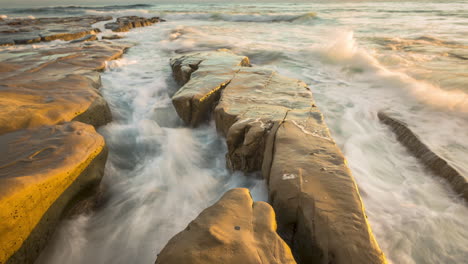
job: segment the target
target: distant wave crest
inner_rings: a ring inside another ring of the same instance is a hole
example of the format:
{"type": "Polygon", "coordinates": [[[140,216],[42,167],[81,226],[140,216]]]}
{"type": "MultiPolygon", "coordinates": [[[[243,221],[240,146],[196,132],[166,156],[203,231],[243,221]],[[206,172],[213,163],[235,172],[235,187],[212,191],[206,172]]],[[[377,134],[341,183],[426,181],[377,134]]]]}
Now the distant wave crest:
{"type": "Polygon", "coordinates": [[[152,5],[146,4],[135,4],[131,5],[119,5],[97,6],[76,6],[78,5],[62,6],[41,7],[33,8],[12,8],[7,10],[12,13],[25,14],[42,14],[59,13],[76,14],[83,13],[87,10],[105,11],[112,10],[123,10],[130,9],[147,8],[152,7],[152,5]]]}

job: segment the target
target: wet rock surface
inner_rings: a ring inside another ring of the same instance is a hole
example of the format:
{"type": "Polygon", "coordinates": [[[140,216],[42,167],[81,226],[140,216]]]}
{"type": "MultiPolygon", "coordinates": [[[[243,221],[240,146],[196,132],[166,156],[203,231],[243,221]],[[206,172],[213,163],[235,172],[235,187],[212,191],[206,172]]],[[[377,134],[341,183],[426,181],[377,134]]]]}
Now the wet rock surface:
{"type": "Polygon", "coordinates": [[[238,67],[250,66],[248,58],[244,56],[238,56],[227,50],[221,50],[217,52],[205,52],[193,54],[189,56],[182,56],[172,59],[170,63],[173,70],[173,74],[175,79],[179,84],[184,85],[172,98],[172,100],[180,117],[189,125],[196,126],[207,119],[214,105],[219,98],[221,91],[231,80],[240,68],[238,67]]]}
{"type": "Polygon", "coordinates": [[[120,17],[114,22],[112,22],[105,24],[105,28],[111,30],[115,32],[126,32],[134,28],[149,26],[159,22],[165,21],[157,17],[147,18],[135,16],[126,16],[124,17],[120,17]]]}
{"type": "Polygon", "coordinates": [[[47,49],[32,49],[6,50],[0,51],[0,109],[0,134],[20,129],[37,127],[43,125],[50,125],[72,120],[85,122],[96,126],[103,125],[111,120],[110,110],[107,104],[99,93],[100,81],[99,71],[104,70],[106,62],[120,57],[129,46],[100,42],[93,43],[75,44],[57,48],[47,49]]]}
{"type": "Polygon", "coordinates": [[[6,46],[18,44],[29,44],[46,41],[61,40],[72,40],[82,38],[88,35],[92,35],[98,33],[100,29],[92,28],[92,25],[98,22],[110,20],[113,18],[109,16],[82,16],[80,17],[56,17],[48,18],[26,19],[10,19],[0,20],[0,46],[6,46]]]}
{"type": "Polygon", "coordinates": [[[93,127],[79,122],[73,122],[61,125],[51,126],[45,126],[35,129],[28,129],[6,134],[0,136],[0,147],[2,151],[0,157],[0,263],[33,263],[52,234],[61,217],[74,202],[80,199],[82,194],[94,186],[98,185],[103,175],[103,170],[107,155],[107,150],[103,137],[97,133],[93,127]]]}
{"type": "Polygon", "coordinates": [[[288,246],[276,233],[276,224],[274,212],[269,204],[262,202],[253,202],[248,189],[231,189],[217,202],[205,210],[181,232],[171,239],[158,256],[155,264],[188,263],[222,263],[231,264],[243,263],[248,264],[265,263],[286,264],[295,262],[288,246]]]}
{"type": "Polygon", "coordinates": [[[464,200],[468,202],[468,183],[466,178],[446,161],[430,149],[405,123],[383,112],[379,112],[378,116],[381,122],[389,126],[390,128],[395,134],[399,142],[401,142],[407,149],[410,153],[420,160],[423,165],[429,170],[435,174],[447,180],[454,191],[460,195],[464,200]]]}
{"type": "MultiPolygon", "coordinates": [[[[200,56],[207,55],[198,53],[176,58],[177,64],[172,63],[175,78],[182,84],[187,82],[173,98],[173,103],[182,119],[188,124],[193,125],[200,121],[192,117],[200,107],[196,103],[205,102],[204,109],[213,109],[217,128],[226,138],[228,147],[227,164],[231,169],[249,172],[261,170],[264,178],[268,181],[270,198],[277,215],[279,233],[291,247],[298,263],[385,263],[385,258],[374,238],[366,218],[358,189],[341,152],[331,137],[321,113],[315,105],[310,89],[303,82],[285,77],[269,69],[241,67],[230,64],[214,69],[199,67],[200,56]],[[224,84],[216,100],[207,101],[196,99],[194,104],[194,97],[203,98],[217,90],[212,82],[224,84]],[[188,94],[181,104],[181,94],[188,94]]],[[[223,53],[214,52],[214,56],[223,56],[223,53]]]]}

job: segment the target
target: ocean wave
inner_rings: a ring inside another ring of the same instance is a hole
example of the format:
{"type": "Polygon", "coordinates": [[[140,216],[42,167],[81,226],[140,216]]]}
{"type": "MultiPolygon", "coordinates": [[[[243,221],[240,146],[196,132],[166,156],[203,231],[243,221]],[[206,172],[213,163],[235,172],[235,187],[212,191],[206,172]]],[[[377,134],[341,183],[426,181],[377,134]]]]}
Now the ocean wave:
{"type": "Polygon", "coordinates": [[[118,5],[96,6],[78,6],[74,5],[66,6],[52,6],[48,7],[26,8],[15,8],[3,9],[9,13],[24,14],[53,14],[57,13],[74,14],[79,14],[83,13],[87,10],[105,11],[116,10],[121,10],[136,9],[147,8],[152,7],[152,5],[146,4],[136,4],[132,5],[118,5]]]}
{"type": "MultiPolygon", "coordinates": [[[[363,74],[367,78],[372,79],[372,82],[391,89],[397,87],[401,88],[403,92],[410,95],[417,100],[434,107],[440,109],[463,113],[468,113],[468,94],[461,90],[446,90],[436,85],[423,80],[416,79],[403,72],[388,69],[369,51],[363,48],[359,47],[352,31],[347,32],[340,32],[331,37],[331,40],[328,45],[318,48],[314,48],[313,51],[323,62],[336,65],[343,68],[341,69],[352,74],[363,74]]],[[[418,38],[423,41],[433,40],[435,39],[426,37],[418,38]]]]}
{"type": "Polygon", "coordinates": [[[257,22],[261,23],[272,22],[303,22],[312,21],[318,18],[316,14],[312,12],[299,14],[285,14],[271,13],[267,14],[253,13],[221,13],[217,12],[213,13],[208,12],[204,13],[179,12],[177,13],[165,13],[163,16],[168,19],[173,20],[183,20],[187,19],[204,20],[218,21],[239,22],[257,22]]]}

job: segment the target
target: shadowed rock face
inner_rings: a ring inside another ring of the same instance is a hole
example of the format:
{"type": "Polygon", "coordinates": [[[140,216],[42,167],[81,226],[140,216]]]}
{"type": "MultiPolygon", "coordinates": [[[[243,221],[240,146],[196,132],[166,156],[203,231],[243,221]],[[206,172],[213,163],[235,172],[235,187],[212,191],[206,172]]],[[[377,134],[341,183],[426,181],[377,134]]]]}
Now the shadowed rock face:
{"type": "Polygon", "coordinates": [[[65,17],[61,18],[57,17],[51,18],[23,19],[12,19],[0,20],[0,46],[5,46],[19,44],[30,44],[44,41],[63,40],[72,40],[82,38],[88,35],[98,33],[100,29],[92,28],[92,24],[102,21],[110,20],[113,18],[109,16],[83,16],[81,17],[65,17]]]}
{"type": "Polygon", "coordinates": [[[36,258],[53,232],[56,225],[68,206],[84,192],[98,184],[102,177],[107,151],[103,137],[97,133],[92,126],[77,122],[54,126],[46,126],[36,129],[31,129],[5,134],[0,137],[0,182],[0,263],[32,263],[36,258]]]}
{"type": "Polygon", "coordinates": [[[159,22],[164,21],[164,20],[159,19],[159,17],[146,18],[142,17],[134,16],[127,16],[123,17],[117,18],[116,22],[112,22],[105,24],[105,29],[110,29],[115,32],[126,32],[133,28],[149,26],[159,22]]]}
{"type": "Polygon", "coordinates": [[[243,56],[236,55],[226,50],[221,50],[218,52],[212,53],[208,52],[192,54],[189,56],[181,56],[171,60],[171,65],[175,79],[179,84],[184,85],[172,98],[172,100],[180,117],[189,125],[196,126],[207,119],[219,97],[222,89],[229,83],[242,66],[250,66],[248,58],[243,56]]]}
{"type": "MultiPolygon", "coordinates": [[[[315,105],[309,88],[303,82],[282,76],[271,70],[259,68],[234,67],[231,63],[217,69],[201,68],[200,57],[210,53],[198,54],[179,57],[177,64],[172,63],[175,77],[181,83],[187,82],[174,97],[173,102],[179,114],[186,123],[193,125],[193,118],[186,118],[197,112],[192,98],[198,97],[202,98],[211,91],[216,90],[212,80],[224,80],[224,88],[216,100],[208,101],[203,109],[211,109],[215,106],[214,115],[217,128],[226,138],[228,149],[227,157],[228,167],[234,170],[255,171],[261,170],[269,185],[270,199],[277,214],[278,232],[291,246],[297,261],[301,263],[386,263],[385,258],[374,238],[366,218],[358,189],[341,152],[331,137],[322,115],[315,105]],[[181,94],[187,94],[186,99],[180,104],[181,94]],[[235,73],[227,78],[225,72],[235,73]],[[196,73],[202,69],[201,75],[196,73]]],[[[213,52],[218,56],[222,56],[227,53],[213,52]]]]}
{"type": "Polygon", "coordinates": [[[269,263],[282,264],[295,263],[290,250],[286,244],[276,233],[276,224],[274,212],[269,204],[262,202],[253,202],[248,189],[231,189],[216,203],[205,210],[181,232],[171,239],[158,256],[155,264],[176,264],[180,263],[193,264],[197,263],[204,264],[217,263],[234,264],[244,263],[248,264],[269,263]]]}
{"type": "Polygon", "coordinates": [[[380,121],[389,126],[396,135],[398,140],[417,158],[431,171],[435,174],[447,180],[455,192],[461,195],[463,199],[468,202],[468,183],[465,177],[443,159],[436,154],[425,144],[421,140],[414,132],[410,130],[406,124],[394,118],[383,112],[379,112],[378,115],[380,121]]]}
{"type": "Polygon", "coordinates": [[[106,61],[112,60],[121,56],[128,46],[111,44],[104,42],[98,42],[92,44],[88,43],[80,45],[70,45],[66,47],[47,50],[30,49],[12,50],[7,50],[0,52],[0,109],[0,134],[20,129],[37,127],[43,125],[50,125],[73,120],[85,122],[97,126],[105,124],[111,120],[109,107],[97,90],[100,86],[100,80],[99,71],[104,69],[106,61]]]}

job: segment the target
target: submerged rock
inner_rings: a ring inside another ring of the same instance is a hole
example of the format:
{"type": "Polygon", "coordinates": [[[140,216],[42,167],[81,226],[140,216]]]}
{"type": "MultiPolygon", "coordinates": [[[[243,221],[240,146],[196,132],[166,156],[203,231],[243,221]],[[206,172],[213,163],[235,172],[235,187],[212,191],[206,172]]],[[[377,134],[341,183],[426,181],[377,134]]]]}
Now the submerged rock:
{"type": "Polygon", "coordinates": [[[58,222],[74,202],[82,198],[89,189],[93,189],[101,180],[107,155],[107,150],[103,137],[97,133],[92,126],[77,122],[53,126],[43,126],[37,129],[22,130],[0,136],[0,148],[2,152],[0,156],[0,263],[33,263],[50,237],[53,233],[58,222]]]}
{"type": "Polygon", "coordinates": [[[117,18],[116,22],[112,22],[105,24],[105,28],[111,30],[115,32],[124,32],[128,31],[133,28],[149,26],[162,21],[158,17],[147,18],[135,16],[126,16],[118,18],[117,18]]]}
{"type": "Polygon", "coordinates": [[[322,115],[316,106],[309,88],[303,82],[285,77],[269,69],[240,67],[222,61],[231,61],[232,55],[216,52],[182,56],[172,61],[174,76],[181,83],[187,82],[172,99],[178,113],[186,123],[193,125],[199,122],[199,105],[203,102],[203,109],[213,109],[217,128],[226,138],[228,147],[227,164],[231,169],[248,172],[261,170],[264,178],[268,180],[270,199],[277,215],[279,233],[292,247],[296,260],[300,263],[385,263],[385,258],[374,238],[366,218],[358,189],[344,158],[341,152],[331,137],[322,115]],[[214,56],[226,58],[216,59],[223,65],[210,67],[200,67],[203,56],[209,57],[214,56]],[[221,89],[216,89],[216,83],[223,85],[223,89],[214,100],[199,100],[221,89]],[[179,99],[186,93],[184,100],[179,99]]]}
{"type": "Polygon", "coordinates": [[[398,140],[406,147],[408,151],[421,161],[424,166],[435,174],[447,180],[454,191],[460,195],[464,199],[468,202],[468,183],[465,177],[458,171],[454,168],[446,161],[431,150],[426,144],[422,142],[420,138],[403,122],[394,118],[383,112],[379,112],[378,115],[380,121],[389,126],[396,135],[398,140]]]}
{"type": "Polygon", "coordinates": [[[235,264],[241,263],[245,264],[270,263],[280,264],[295,263],[290,250],[286,244],[276,233],[276,224],[274,210],[265,202],[253,202],[248,189],[231,189],[217,202],[205,210],[181,232],[171,239],[158,256],[155,264],[176,264],[183,263],[188,264],[193,263],[208,264],[212,263],[235,264]]]}
{"type": "Polygon", "coordinates": [[[100,79],[99,71],[104,70],[106,61],[119,58],[129,46],[123,45],[117,45],[101,42],[97,42],[52,49],[25,49],[4,51],[0,52],[0,109],[0,134],[26,128],[31,128],[43,125],[51,125],[73,120],[80,121],[97,126],[105,124],[111,120],[111,114],[107,104],[99,93],[100,79]]]}
{"type": "Polygon", "coordinates": [[[119,35],[113,34],[115,35],[108,35],[102,36],[102,39],[105,40],[110,40],[121,39],[124,37],[119,35]]]}
{"type": "Polygon", "coordinates": [[[29,19],[6,19],[2,21],[0,19],[0,46],[5,46],[17,44],[28,44],[46,41],[51,41],[59,39],[67,41],[82,38],[88,35],[92,35],[98,33],[100,29],[92,28],[92,25],[98,22],[113,19],[109,16],[82,16],[78,17],[58,17],[29,19]]]}

